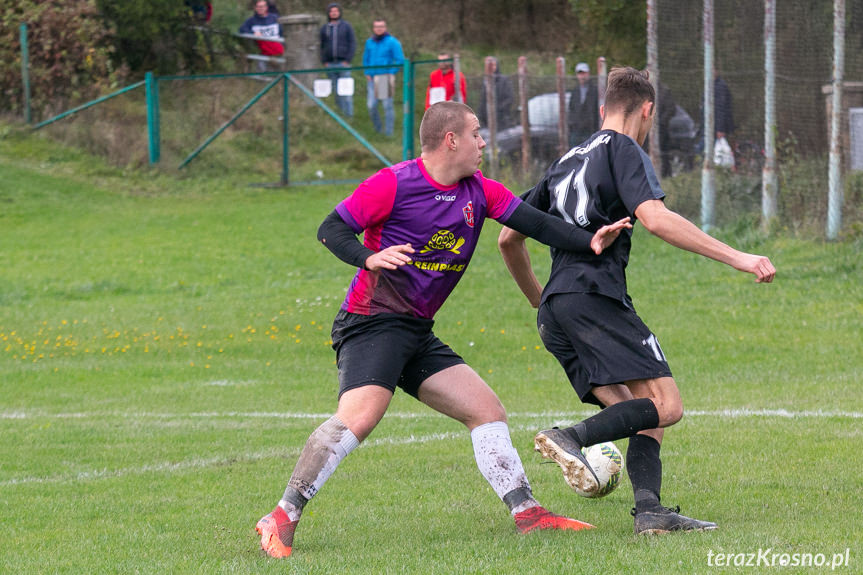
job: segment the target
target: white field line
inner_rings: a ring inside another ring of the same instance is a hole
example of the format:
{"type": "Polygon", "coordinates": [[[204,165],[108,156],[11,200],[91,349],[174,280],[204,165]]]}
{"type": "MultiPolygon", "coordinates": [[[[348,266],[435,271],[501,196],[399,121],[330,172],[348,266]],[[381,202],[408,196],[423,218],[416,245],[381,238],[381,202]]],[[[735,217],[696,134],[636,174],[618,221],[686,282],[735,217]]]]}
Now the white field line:
{"type": "MultiPolygon", "coordinates": [[[[171,474],[191,470],[254,462],[266,459],[297,457],[300,451],[299,447],[291,449],[270,449],[228,457],[192,458],[177,462],[165,462],[111,470],[105,469],[38,477],[34,476],[14,478],[0,481],[0,487],[10,487],[19,485],[72,483],[153,473],[164,473],[171,474]]],[[[103,418],[107,417],[172,419],[177,418],[257,418],[298,419],[326,420],[331,414],[246,412],[156,413],[147,412],[131,413],[83,413],[46,414],[17,411],[0,413],[0,418],[9,420],[34,419],[103,418]]],[[[759,417],[789,419],[808,418],[834,418],[857,419],[863,418],[862,412],[823,411],[751,410],[746,408],[707,411],[693,410],[687,412],[687,416],[731,418],[759,417]]],[[[470,437],[466,431],[374,438],[362,443],[361,448],[373,448],[385,446],[419,444],[470,437]]],[[[526,419],[563,420],[574,421],[596,412],[518,412],[509,414],[510,420],[526,419]]],[[[408,419],[431,418],[443,418],[440,414],[430,412],[425,414],[403,413],[389,413],[385,416],[408,419]]],[[[511,431],[534,431],[535,424],[510,424],[511,431]]]]}
{"type": "MultiPolygon", "coordinates": [[[[128,419],[184,419],[206,419],[229,418],[252,419],[260,418],[279,419],[303,419],[324,420],[330,417],[333,413],[275,412],[198,412],[182,413],[160,412],[76,412],[54,413],[32,410],[10,411],[0,412],[0,420],[57,419],[99,419],[113,417],[128,419]]],[[[762,409],[734,408],[717,410],[685,410],[685,417],[718,417],[727,419],[750,417],[782,418],[787,419],[810,418],[833,418],[856,419],[863,418],[863,412],[814,410],[792,411],[781,409],[762,409]]],[[[546,412],[512,412],[507,415],[511,419],[580,419],[593,415],[597,411],[548,411],[546,412]]],[[[419,413],[401,412],[387,412],[385,418],[410,419],[445,418],[441,414],[429,411],[419,413]]]]}
{"type": "MultiPolygon", "coordinates": [[[[36,484],[55,484],[79,482],[152,473],[165,473],[170,474],[190,470],[232,465],[236,463],[249,463],[265,459],[294,458],[299,457],[300,447],[291,449],[269,449],[251,453],[247,453],[233,457],[193,458],[177,462],[166,462],[112,470],[104,469],[42,477],[23,477],[0,481],[0,487],[36,484]]],[[[418,436],[412,435],[405,437],[388,437],[366,440],[360,448],[372,448],[382,446],[417,444],[453,439],[460,437],[470,437],[465,431],[438,433],[418,436]]]]}

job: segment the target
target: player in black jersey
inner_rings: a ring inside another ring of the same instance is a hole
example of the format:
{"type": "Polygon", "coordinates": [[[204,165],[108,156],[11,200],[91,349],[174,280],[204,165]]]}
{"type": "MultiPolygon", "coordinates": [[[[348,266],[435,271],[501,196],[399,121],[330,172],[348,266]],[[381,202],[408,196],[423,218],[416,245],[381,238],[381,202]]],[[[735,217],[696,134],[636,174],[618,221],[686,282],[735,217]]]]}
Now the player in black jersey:
{"type": "MultiPolygon", "coordinates": [[[[666,533],[671,531],[716,529],[716,524],[687,517],[660,505],[662,467],[659,453],[664,429],[680,420],[683,414],[682,399],[657,339],[637,315],[627,291],[625,273],[631,245],[632,230],[623,230],[617,240],[599,255],[552,250],[552,270],[544,289],[532,271],[523,235],[505,226],[499,237],[499,247],[513,277],[532,305],[539,308],[537,321],[541,337],[547,349],[560,361],[581,401],[604,407],[599,413],[571,427],[541,431],[535,437],[536,450],[559,463],[569,484],[589,492],[598,489],[597,479],[581,453],[581,447],[629,437],[626,465],[635,495],[635,533],[666,533]]],[[[757,283],[770,283],[776,270],[767,257],[740,252],[702,232],[698,227],[664,206],[664,194],[648,157],[641,147],[655,118],[655,93],[646,73],[629,67],[613,69],[609,75],[601,130],[557,160],[535,187],[522,196],[525,202],[591,231],[626,216],[640,221],[648,231],[675,246],[730,265],[737,270],[754,274],[757,283]]]]}

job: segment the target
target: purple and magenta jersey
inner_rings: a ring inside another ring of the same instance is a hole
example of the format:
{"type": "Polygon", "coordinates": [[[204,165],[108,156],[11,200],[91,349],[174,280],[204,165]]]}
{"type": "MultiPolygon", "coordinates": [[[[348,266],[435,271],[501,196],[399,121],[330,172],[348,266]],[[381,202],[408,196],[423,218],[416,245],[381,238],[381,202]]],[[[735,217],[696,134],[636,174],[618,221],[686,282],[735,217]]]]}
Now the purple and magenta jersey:
{"type": "Polygon", "coordinates": [[[411,244],[415,251],[411,256],[412,262],[393,270],[371,271],[360,269],[353,279],[342,307],[346,311],[364,315],[395,313],[431,319],[455,287],[469,264],[486,216],[505,224],[521,201],[499,182],[483,177],[480,171],[452,186],[443,186],[432,179],[419,158],[383,169],[363,182],[354,192],[335,208],[343,220],[358,234],[364,231],[364,245],[377,252],[393,245],[411,244]]]}

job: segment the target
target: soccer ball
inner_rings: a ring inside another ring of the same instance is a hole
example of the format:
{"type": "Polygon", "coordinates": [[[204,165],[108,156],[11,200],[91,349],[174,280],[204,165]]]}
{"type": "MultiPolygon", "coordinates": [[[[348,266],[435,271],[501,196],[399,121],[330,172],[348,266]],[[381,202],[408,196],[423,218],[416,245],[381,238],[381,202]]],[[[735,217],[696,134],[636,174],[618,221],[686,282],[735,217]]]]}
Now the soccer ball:
{"type": "Polygon", "coordinates": [[[599,481],[599,489],[593,493],[587,493],[576,488],[577,494],[590,498],[601,498],[615,490],[619,484],[623,469],[623,456],[613,442],[606,442],[582,448],[582,452],[595,473],[599,481]]]}

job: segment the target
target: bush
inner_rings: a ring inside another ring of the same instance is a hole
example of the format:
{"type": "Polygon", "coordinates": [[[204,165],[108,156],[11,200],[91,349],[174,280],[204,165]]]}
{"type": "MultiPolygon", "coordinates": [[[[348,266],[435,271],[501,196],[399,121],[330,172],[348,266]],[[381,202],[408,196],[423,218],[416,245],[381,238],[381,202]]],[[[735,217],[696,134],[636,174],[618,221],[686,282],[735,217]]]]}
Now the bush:
{"type": "Polygon", "coordinates": [[[206,64],[197,53],[198,34],[191,27],[195,22],[189,6],[180,0],[96,0],[105,22],[114,31],[111,38],[114,48],[113,55],[116,65],[126,65],[134,72],[152,71],[160,75],[173,74],[179,71],[205,68],[206,64]]]}
{"type": "Polygon", "coordinates": [[[20,0],[13,3],[4,3],[0,10],[0,108],[20,115],[25,105],[21,71],[21,50],[19,28],[21,23],[28,23],[29,69],[33,109],[47,115],[66,108],[70,102],[89,98],[117,79],[110,60],[111,48],[106,42],[108,33],[98,15],[95,0],[68,0],[64,2],[55,2],[35,0],[20,0]]]}

